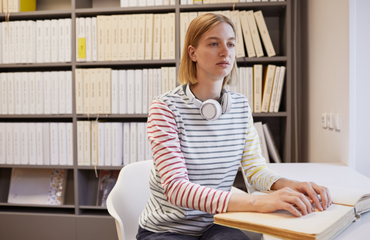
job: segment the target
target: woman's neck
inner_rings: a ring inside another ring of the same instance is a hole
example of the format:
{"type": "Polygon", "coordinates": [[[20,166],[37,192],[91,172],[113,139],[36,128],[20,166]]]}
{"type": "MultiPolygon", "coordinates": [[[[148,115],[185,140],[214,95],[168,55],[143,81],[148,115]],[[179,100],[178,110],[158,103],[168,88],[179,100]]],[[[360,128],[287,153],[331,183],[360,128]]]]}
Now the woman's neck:
{"type": "Polygon", "coordinates": [[[222,87],[222,85],[223,81],[197,81],[199,82],[193,85],[189,85],[192,92],[196,97],[198,99],[202,101],[205,101],[209,99],[219,100],[222,87]]]}

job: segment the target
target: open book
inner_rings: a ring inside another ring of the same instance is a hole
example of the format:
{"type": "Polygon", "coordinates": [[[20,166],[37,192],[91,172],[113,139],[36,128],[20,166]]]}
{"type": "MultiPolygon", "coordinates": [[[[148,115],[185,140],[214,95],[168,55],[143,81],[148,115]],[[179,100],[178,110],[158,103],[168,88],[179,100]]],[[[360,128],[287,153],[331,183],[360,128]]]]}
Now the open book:
{"type": "MultiPolygon", "coordinates": [[[[370,180],[364,176],[345,166],[332,164],[309,164],[268,164],[271,169],[285,177],[296,180],[307,181],[307,177],[312,181],[329,188],[332,198],[333,204],[325,211],[321,212],[316,209],[313,213],[298,218],[286,211],[278,211],[271,213],[255,213],[251,212],[229,213],[225,213],[214,215],[215,223],[231,227],[257,232],[284,239],[331,239],[335,237],[355,220],[360,214],[370,210],[370,180]],[[330,186],[326,183],[334,184],[334,186],[330,186]],[[360,188],[351,188],[350,183],[354,187],[360,188]]],[[[262,194],[257,192],[255,194],[262,194]]]]}

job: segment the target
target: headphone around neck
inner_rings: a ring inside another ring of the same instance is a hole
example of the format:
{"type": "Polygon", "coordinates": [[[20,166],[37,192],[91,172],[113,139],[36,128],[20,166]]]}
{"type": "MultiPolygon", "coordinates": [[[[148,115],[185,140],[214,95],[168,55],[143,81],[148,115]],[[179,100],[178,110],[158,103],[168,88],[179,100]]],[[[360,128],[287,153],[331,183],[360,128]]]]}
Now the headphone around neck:
{"type": "Polygon", "coordinates": [[[183,86],[183,89],[189,99],[195,106],[199,108],[200,113],[203,118],[209,121],[217,120],[222,114],[230,112],[232,103],[231,97],[229,93],[226,89],[223,88],[221,92],[222,95],[221,104],[217,101],[213,99],[209,99],[203,102],[196,98],[190,89],[190,85],[188,84],[183,86]]]}

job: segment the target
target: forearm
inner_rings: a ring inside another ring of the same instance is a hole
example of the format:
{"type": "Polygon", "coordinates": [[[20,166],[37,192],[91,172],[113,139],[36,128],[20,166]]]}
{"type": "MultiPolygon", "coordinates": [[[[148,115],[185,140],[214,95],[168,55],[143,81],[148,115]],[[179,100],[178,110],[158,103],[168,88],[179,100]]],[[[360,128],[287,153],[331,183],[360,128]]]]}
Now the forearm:
{"type": "Polygon", "coordinates": [[[256,196],[244,193],[233,193],[230,198],[229,203],[227,208],[227,212],[249,212],[256,211],[256,196]]]}
{"type": "Polygon", "coordinates": [[[299,182],[297,181],[292,180],[285,178],[280,178],[272,185],[270,190],[277,190],[281,189],[285,187],[288,187],[293,189],[296,188],[296,187],[299,182]]]}

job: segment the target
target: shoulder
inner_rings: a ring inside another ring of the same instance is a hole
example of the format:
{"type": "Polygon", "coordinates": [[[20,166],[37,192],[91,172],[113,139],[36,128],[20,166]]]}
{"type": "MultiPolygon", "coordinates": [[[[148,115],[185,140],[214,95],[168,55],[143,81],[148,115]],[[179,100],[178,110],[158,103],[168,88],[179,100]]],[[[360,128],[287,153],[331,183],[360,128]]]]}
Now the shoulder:
{"type": "Polygon", "coordinates": [[[248,99],[243,95],[239,93],[231,91],[228,91],[228,95],[229,93],[232,100],[233,105],[238,105],[236,106],[242,107],[249,108],[249,106],[248,99]]]}
{"type": "Polygon", "coordinates": [[[155,98],[151,105],[151,108],[161,106],[165,108],[167,108],[173,112],[176,112],[179,107],[180,109],[182,105],[186,104],[185,101],[185,95],[182,89],[182,86],[179,86],[174,89],[173,90],[158,96],[155,98]]]}

